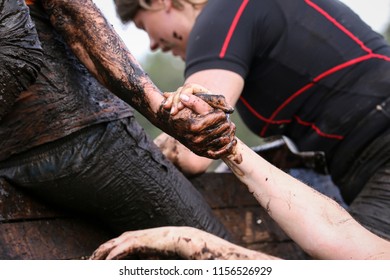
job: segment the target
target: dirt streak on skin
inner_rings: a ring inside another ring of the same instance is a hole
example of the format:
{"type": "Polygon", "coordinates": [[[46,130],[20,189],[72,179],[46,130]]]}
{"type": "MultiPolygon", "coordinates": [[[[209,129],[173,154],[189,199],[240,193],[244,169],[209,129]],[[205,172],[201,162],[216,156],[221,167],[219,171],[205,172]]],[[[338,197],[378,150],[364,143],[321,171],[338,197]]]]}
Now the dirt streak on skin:
{"type": "Polygon", "coordinates": [[[230,154],[232,147],[228,145],[232,142],[232,136],[234,136],[234,132],[230,128],[232,127],[225,127],[224,131],[220,131],[220,124],[226,122],[226,115],[220,110],[215,110],[205,115],[199,116],[195,114],[190,110],[186,108],[181,111],[181,116],[172,120],[169,110],[164,109],[163,105],[161,105],[160,109],[157,113],[157,118],[161,123],[167,133],[171,135],[176,135],[175,138],[180,142],[191,149],[195,153],[201,156],[210,157],[212,158],[212,152],[217,151],[222,151],[223,154],[230,154]],[[183,131],[183,134],[177,133],[177,131],[183,131]]]}
{"type": "MultiPolygon", "coordinates": [[[[193,114],[191,110],[186,107],[173,117],[161,105],[158,112],[152,111],[158,108],[152,108],[152,102],[157,94],[162,94],[129,51],[111,26],[101,14],[99,10],[92,1],[80,0],[58,1],[52,0],[41,0],[50,17],[51,21],[55,28],[64,34],[68,34],[65,38],[66,42],[72,47],[77,56],[83,58],[88,68],[97,79],[123,100],[132,106],[156,126],[175,138],[199,155],[206,156],[213,156],[212,151],[219,151],[218,156],[225,155],[230,151],[235,129],[220,131],[219,127],[229,123],[226,115],[220,110],[215,109],[208,114],[201,116],[193,114]],[[91,30],[91,32],[83,32],[83,30],[91,30]]],[[[220,97],[217,102],[220,108],[222,102],[220,97]]]]}
{"type": "Polygon", "coordinates": [[[232,114],[234,112],[234,108],[227,104],[225,97],[222,95],[211,94],[205,93],[197,93],[196,96],[200,98],[212,107],[216,109],[220,109],[224,111],[224,112],[228,114],[232,114]]]}
{"type": "Polygon", "coordinates": [[[104,18],[100,20],[100,11],[92,2],[88,1],[70,1],[58,3],[52,0],[41,0],[44,6],[49,15],[54,26],[65,34],[70,34],[65,38],[67,43],[77,48],[77,55],[82,57],[88,60],[86,64],[90,70],[97,78],[101,82],[107,86],[113,92],[136,109],[153,120],[156,115],[151,111],[147,95],[147,91],[156,91],[161,94],[135,59],[129,52],[124,44],[108,22],[104,18]],[[87,34],[81,30],[93,30],[87,34]],[[91,15],[87,17],[81,16],[86,14],[91,15]],[[112,71],[106,71],[107,68],[112,71]],[[98,42],[105,42],[104,44],[98,42]]]}
{"type": "Polygon", "coordinates": [[[175,30],[173,33],[173,38],[181,41],[183,40],[183,36],[179,35],[175,30]]]}

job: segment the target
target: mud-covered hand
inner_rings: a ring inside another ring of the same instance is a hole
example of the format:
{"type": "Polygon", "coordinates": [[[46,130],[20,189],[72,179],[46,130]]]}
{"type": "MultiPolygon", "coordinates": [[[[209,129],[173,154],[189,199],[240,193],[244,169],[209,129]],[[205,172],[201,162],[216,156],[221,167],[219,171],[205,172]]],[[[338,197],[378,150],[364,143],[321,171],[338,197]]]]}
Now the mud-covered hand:
{"type": "Polygon", "coordinates": [[[218,159],[231,154],[236,143],[235,132],[236,127],[230,120],[229,115],[226,110],[211,108],[205,101],[194,95],[186,95],[182,94],[179,96],[185,104],[182,109],[177,111],[175,114],[171,114],[169,109],[165,109],[165,102],[161,107],[159,113],[159,120],[167,122],[164,126],[166,132],[170,135],[178,140],[197,155],[214,159],[218,159]]]}
{"type": "Polygon", "coordinates": [[[189,227],[162,227],[142,230],[125,232],[120,236],[108,241],[95,250],[90,259],[94,260],[103,259],[122,259],[126,257],[149,256],[153,257],[158,256],[162,257],[167,256],[180,257],[184,259],[196,259],[200,260],[215,259],[267,259],[274,258],[268,255],[241,247],[201,230],[189,227]]]}
{"type": "Polygon", "coordinates": [[[213,94],[207,89],[197,84],[188,83],[183,86],[178,88],[175,92],[165,92],[164,97],[166,98],[166,102],[164,104],[164,109],[170,110],[172,115],[176,114],[185,107],[181,100],[181,96],[188,96],[195,95],[201,99],[212,108],[221,110],[228,114],[232,114],[234,112],[234,108],[227,103],[225,97],[222,95],[213,94]]]}

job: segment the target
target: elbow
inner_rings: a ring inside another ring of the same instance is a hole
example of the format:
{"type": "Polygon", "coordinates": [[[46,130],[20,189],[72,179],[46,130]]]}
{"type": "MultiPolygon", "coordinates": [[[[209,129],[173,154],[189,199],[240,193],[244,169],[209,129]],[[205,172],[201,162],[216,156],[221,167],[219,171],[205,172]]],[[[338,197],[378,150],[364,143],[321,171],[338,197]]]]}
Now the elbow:
{"type": "Polygon", "coordinates": [[[185,176],[189,177],[193,177],[202,174],[206,172],[209,166],[210,162],[210,160],[206,158],[205,159],[201,158],[200,159],[194,162],[194,161],[189,160],[176,165],[185,176]]]}

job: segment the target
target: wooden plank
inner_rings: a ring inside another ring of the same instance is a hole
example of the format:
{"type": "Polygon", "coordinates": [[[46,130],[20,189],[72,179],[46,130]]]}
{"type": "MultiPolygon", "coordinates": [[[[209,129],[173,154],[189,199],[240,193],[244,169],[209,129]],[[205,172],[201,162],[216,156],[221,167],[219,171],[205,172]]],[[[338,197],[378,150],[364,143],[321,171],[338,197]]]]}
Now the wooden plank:
{"type": "MultiPolygon", "coordinates": [[[[12,187],[4,180],[0,185],[0,259],[80,259],[90,255],[99,245],[112,237],[101,228],[85,220],[77,219],[64,212],[58,211],[40,202],[22,191],[12,187]]],[[[231,232],[235,242],[243,246],[251,248],[258,248],[265,252],[284,258],[293,259],[302,259],[302,252],[283,232],[247,190],[245,186],[232,173],[206,173],[191,180],[211,206],[215,215],[220,218],[227,228],[231,232]]]]}
{"type": "Polygon", "coordinates": [[[35,260],[82,259],[87,257],[101,244],[112,237],[103,230],[93,225],[77,219],[55,219],[53,220],[46,220],[32,221],[13,223],[6,223],[0,224],[0,259],[9,259],[26,260],[31,259],[35,260]]]}
{"type": "Polygon", "coordinates": [[[216,209],[221,208],[226,208],[250,206],[258,206],[258,203],[255,199],[252,194],[250,194],[246,187],[242,182],[238,180],[234,174],[230,173],[205,173],[201,175],[193,178],[192,177],[191,181],[194,185],[204,197],[205,199],[211,207],[216,209]]]}
{"type": "Polygon", "coordinates": [[[311,259],[309,255],[308,255],[295,243],[291,241],[290,242],[286,242],[264,243],[258,243],[247,246],[247,248],[257,251],[260,251],[283,259],[290,260],[307,260],[311,259]]]}
{"type": "Polygon", "coordinates": [[[214,213],[231,233],[233,236],[235,242],[246,246],[253,243],[278,242],[285,242],[291,240],[261,207],[245,207],[243,208],[214,209],[214,213]]]}
{"type": "Polygon", "coordinates": [[[239,181],[233,173],[206,173],[191,180],[194,185],[202,194],[213,209],[214,213],[221,221],[230,232],[235,243],[248,248],[260,251],[285,259],[309,259],[308,255],[293,241],[284,232],[279,226],[259,204],[249,192],[244,184],[239,181]]]}
{"type": "Polygon", "coordinates": [[[19,220],[38,219],[44,218],[63,217],[68,215],[65,213],[48,206],[40,202],[36,199],[27,194],[21,190],[16,188],[12,186],[6,181],[0,177],[0,222],[10,222],[19,220]]]}

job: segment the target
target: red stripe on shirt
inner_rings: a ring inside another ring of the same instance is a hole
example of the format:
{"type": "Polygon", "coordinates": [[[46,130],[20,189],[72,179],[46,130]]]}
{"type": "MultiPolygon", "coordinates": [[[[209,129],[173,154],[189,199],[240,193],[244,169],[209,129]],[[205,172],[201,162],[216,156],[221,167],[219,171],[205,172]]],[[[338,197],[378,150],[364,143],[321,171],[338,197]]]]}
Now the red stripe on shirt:
{"type": "MultiPolygon", "coordinates": [[[[225,38],[222,48],[220,52],[219,57],[222,58],[224,57],[228,48],[229,44],[237,25],[242,14],[245,8],[249,2],[249,0],[243,0],[236,14],[230,27],[227,35],[225,38]]],[[[229,5],[229,3],[226,4],[229,5]]]]}
{"type": "Polygon", "coordinates": [[[308,122],[304,121],[297,116],[294,116],[298,123],[305,126],[309,126],[319,135],[326,138],[331,138],[339,140],[342,140],[344,137],[345,136],[333,134],[328,134],[323,132],[313,123],[308,122]]]}
{"type": "Polygon", "coordinates": [[[365,44],[356,36],[347,29],[334,18],[320,7],[316,4],[313,3],[312,0],[305,0],[306,3],[310,6],[316,10],[325,17],[336,26],[349,37],[354,41],[365,51],[369,53],[372,53],[372,50],[365,46],[365,44]]]}
{"type": "Polygon", "coordinates": [[[370,59],[374,57],[376,55],[370,54],[364,56],[353,59],[342,64],[336,66],[322,73],[313,79],[313,81],[303,87],[293,94],[287,99],[274,111],[269,119],[270,120],[267,125],[265,125],[261,132],[260,136],[264,136],[270,124],[282,110],[296,98],[302,94],[315,85],[316,82],[318,82],[326,77],[331,75],[343,69],[348,67],[370,59]]]}
{"type": "MultiPolygon", "coordinates": [[[[271,117],[267,119],[267,124],[263,128],[260,134],[262,136],[264,136],[270,124],[276,123],[275,119],[278,114],[290,103],[296,98],[310,88],[316,83],[328,76],[333,74],[345,68],[356,64],[369,59],[375,58],[390,61],[390,58],[386,56],[377,54],[373,54],[372,50],[366,46],[360,39],[347,29],[340,23],[334,18],[311,0],[304,0],[307,4],[313,8],[325,17],[337,27],[360,46],[362,50],[368,53],[368,55],[362,56],[351,60],[327,70],[322,73],[315,78],[309,83],[293,94],[287,99],[272,113],[271,117]]],[[[324,133],[320,133],[316,130],[317,133],[323,137],[324,133]]]]}

